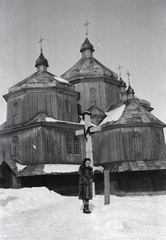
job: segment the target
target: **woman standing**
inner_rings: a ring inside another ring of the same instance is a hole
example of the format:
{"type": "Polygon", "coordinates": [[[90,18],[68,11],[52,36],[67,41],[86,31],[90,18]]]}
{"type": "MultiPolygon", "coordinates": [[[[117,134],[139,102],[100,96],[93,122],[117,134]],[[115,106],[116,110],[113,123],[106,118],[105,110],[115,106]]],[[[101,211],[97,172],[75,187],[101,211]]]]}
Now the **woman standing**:
{"type": "Polygon", "coordinates": [[[79,199],[81,199],[83,200],[83,204],[84,208],[83,209],[83,213],[87,213],[88,214],[92,212],[89,209],[89,200],[92,199],[92,183],[94,180],[93,169],[90,165],[90,158],[86,158],[83,160],[83,164],[79,167],[79,199]]]}

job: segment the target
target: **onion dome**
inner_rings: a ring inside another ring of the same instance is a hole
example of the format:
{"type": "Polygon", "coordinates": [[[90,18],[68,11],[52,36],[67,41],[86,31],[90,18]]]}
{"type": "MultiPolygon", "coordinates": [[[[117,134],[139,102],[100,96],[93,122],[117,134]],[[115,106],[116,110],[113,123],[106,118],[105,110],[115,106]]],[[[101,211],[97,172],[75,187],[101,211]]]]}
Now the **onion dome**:
{"type": "Polygon", "coordinates": [[[41,52],[39,57],[36,61],[36,63],[35,68],[36,66],[38,70],[40,70],[39,66],[44,66],[43,70],[47,70],[47,67],[49,67],[47,59],[45,58],[43,54],[43,53],[41,48],[41,52]]]}
{"type": "Polygon", "coordinates": [[[130,85],[129,86],[126,92],[127,94],[127,99],[129,100],[130,99],[134,99],[134,95],[135,93],[133,89],[132,89],[130,85]]]}
{"type": "Polygon", "coordinates": [[[134,94],[135,93],[133,89],[132,89],[130,85],[129,86],[127,90],[127,94],[134,94]]]}
{"type": "Polygon", "coordinates": [[[122,79],[122,78],[118,79],[120,80],[119,88],[120,87],[126,88],[126,84],[122,79]]]}
{"type": "Polygon", "coordinates": [[[94,52],[94,50],[93,46],[90,42],[88,38],[86,38],[84,42],[81,46],[80,52],[82,52],[82,57],[88,56],[91,57],[93,52],[94,52]]]}
{"type": "Polygon", "coordinates": [[[87,37],[81,47],[80,52],[81,52],[87,49],[92,50],[90,51],[94,52],[94,50],[93,46],[90,42],[88,38],[87,37]]]}

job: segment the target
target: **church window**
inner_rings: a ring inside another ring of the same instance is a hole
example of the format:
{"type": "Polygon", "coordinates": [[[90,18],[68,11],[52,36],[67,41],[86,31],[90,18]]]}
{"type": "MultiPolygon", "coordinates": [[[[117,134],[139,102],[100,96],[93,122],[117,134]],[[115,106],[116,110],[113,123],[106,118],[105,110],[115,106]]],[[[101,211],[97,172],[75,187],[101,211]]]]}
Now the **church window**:
{"type": "Polygon", "coordinates": [[[13,155],[17,155],[18,153],[18,136],[14,136],[12,139],[12,149],[13,155]]]}
{"type": "Polygon", "coordinates": [[[160,135],[158,132],[156,135],[156,140],[158,144],[161,144],[161,140],[160,135]]]}
{"type": "Polygon", "coordinates": [[[71,114],[71,106],[70,101],[66,100],[65,103],[66,110],[66,114],[71,114]]]}
{"type": "Polygon", "coordinates": [[[142,148],[142,141],[141,136],[139,132],[134,132],[132,141],[133,143],[134,156],[139,158],[141,156],[142,148]]]}
{"type": "Polygon", "coordinates": [[[14,116],[18,115],[18,102],[14,102],[13,110],[13,114],[14,116]]]}
{"type": "Polygon", "coordinates": [[[97,98],[96,93],[96,89],[95,88],[91,88],[90,91],[90,99],[91,105],[96,105],[97,98]]]}
{"type": "Polygon", "coordinates": [[[66,145],[67,153],[70,154],[79,154],[80,152],[80,142],[78,137],[76,136],[73,137],[72,135],[67,135],[66,140],[66,145]]]}
{"type": "Polygon", "coordinates": [[[80,146],[79,141],[79,139],[76,135],[74,138],[74,153],[76,154],[80,153],[80,149],[79,144],[80,146]]]}
{"type": "Polygon", "coordinates": [[[66,139],[66,145],[67,153],[72,153],[72,136],[70,135],[68,135],[66,139]]]}

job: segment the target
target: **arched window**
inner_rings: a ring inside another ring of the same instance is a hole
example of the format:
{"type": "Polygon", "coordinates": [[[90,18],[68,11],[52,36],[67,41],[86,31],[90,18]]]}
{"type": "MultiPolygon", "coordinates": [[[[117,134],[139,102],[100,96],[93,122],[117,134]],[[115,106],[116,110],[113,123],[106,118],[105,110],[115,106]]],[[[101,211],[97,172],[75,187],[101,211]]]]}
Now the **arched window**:
{"type": "Polygon", "coordinates": [[[12,151],[13,155],[17,155],[18,153],[18,136],[14,136],[12,139],[12,151]]]}
{"type": "Polygon", "coordinates": [[[142,141],[141,136],[139,132],[134,132],[132,141],[133,143],[134,156],[139,158],[141,156],[142,150],[142,141]]]}
{"type": "Polygon", "coordinates": [[[67,153],[72,153],[72,136],[70,135],[69,134],[66,138],[66,145],[67,153]]]}
{"type": "Polygon", "coordinates": [[[71,114],[71,106],[70,101],[66,100],[65,102],[66,114],[71,114]]]}
{"type": "Polygon", "coordinates": [[[156,140],[158,144],[161,144],[161,140],[160,135],[158,132],[156,135],[156,140]]]}
{"type": "Polygon", "coordinates": [[[13,114],[14,116],[18,115],[18,102],[14,102],[13,107],[13,114]]]}
{"type": "Polygon", "coordinates": [[[97,95],[96,92],[97,92],[95,88],[91,88],[90,91],[90,99],[91,105],[96,105],[97,96],[95,95],[97,95]]]}
{"type": "Polygon", "coordinates": [[[74,153],[76,154],[80,153],[80,148],[79,139],[76,135],[74,138],[74,153]]]}

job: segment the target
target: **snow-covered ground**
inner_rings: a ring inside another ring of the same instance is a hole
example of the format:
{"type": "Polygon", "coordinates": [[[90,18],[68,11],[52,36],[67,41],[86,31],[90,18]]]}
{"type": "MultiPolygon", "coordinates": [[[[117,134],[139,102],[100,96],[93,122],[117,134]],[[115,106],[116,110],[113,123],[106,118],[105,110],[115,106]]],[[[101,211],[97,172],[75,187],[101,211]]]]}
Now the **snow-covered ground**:
{"type": "Polygon", "coordinates": [[[90,203],[91,214],[82,214],[82,202],[76,197],[65,197],[48,190],[47,188],[42,187],[40,188],[26,188],[17,190],[11,189],[0,189],[0,240],[30,240],[28,239],[36,240],[162,240],[166,239],[166,195],[152,196],[139,196],[123,197],[111,196],[110,205],[104,205],[104,196],[96,196],[90,203]]]}

